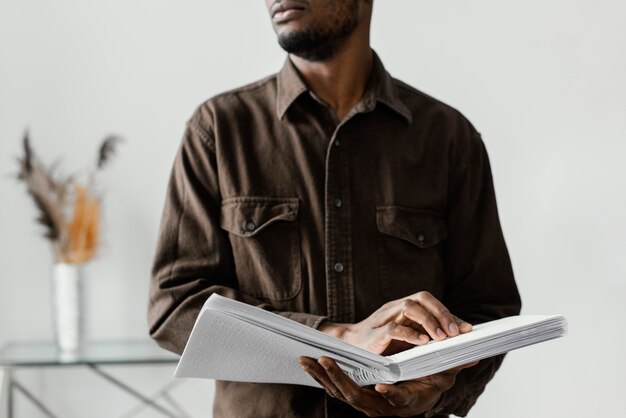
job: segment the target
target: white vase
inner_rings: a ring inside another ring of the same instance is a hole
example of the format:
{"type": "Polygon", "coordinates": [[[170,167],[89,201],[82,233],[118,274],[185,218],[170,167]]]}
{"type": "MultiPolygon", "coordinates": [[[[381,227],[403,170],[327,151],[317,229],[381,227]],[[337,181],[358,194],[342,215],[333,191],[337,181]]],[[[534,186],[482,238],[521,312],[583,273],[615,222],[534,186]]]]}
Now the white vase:
{"type": "Polygon", "coordinates": [[[64,354],[76,353],[80,350],[84,340],[83,315],[82,265],[78,264],[58,263],[53,265],[51,287],[53,316],[55,340],[60,352],[64,354]]]}

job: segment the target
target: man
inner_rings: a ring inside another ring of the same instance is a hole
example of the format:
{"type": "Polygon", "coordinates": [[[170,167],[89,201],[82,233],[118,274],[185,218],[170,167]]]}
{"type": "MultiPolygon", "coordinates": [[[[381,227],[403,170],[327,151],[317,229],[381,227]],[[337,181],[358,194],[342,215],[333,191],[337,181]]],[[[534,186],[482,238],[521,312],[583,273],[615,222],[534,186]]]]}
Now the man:
{"type": "MultiPolygon", "coordinates": [[[[290,54],[282,70],[276,75],[213,98],[200,105],[187,124],[170,179],[153,269],[149,311],[150,333],[163,347],[181,353],[201,306],[213,292],[267,309],[369,350],[386,354],[471,331],[472,324],[519,313],[520,301],[499,221],[488,158],[479,134],[465,117],[454,109],[390,77],[368,43],[373,0],[266,0],[280,45],[290,54]]],[[[217,381],[214,405],[214,417],[260,417],[465,416],[503,360],[501,356],[421,379],[396,384],[359,388],[328,358],[300,358],[303,368],[325,388],[217,381]]]]}

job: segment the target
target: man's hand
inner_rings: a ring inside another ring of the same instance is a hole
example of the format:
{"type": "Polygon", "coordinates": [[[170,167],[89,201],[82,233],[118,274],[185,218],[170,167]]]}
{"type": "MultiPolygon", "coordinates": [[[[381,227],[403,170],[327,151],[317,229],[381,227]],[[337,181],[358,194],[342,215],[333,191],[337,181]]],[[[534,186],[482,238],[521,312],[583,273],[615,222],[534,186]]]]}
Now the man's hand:
{"type": "MultiPolygon", "coordinates": [[[[355,324],[343,324],[324,322],[320,325],[319,330],[374,353],[387,355],[399,352],[416,345],[426,344],[432,339],[437,341],[472,331],[471,325],[455,316],[429,292],[423,291],[407,297],[387,303],[363,321],[355,324]]],[[[452,387],[459,371],[478,363],[473,363],[420,379],[402,382],[396,385],[378,384],[373,387],[360,387],[346,375],[332,359],[322,356],[319,361],[306,357],[300,357],[300,363],[304,368],[326,391],[329,395],[339,399],[370,416],[414,416],[430,410],[440,398],[442,393],[452,387]]]]}
{"type": "Polygon", "coordinates": [[[438,341],[471,331],[473,326],[451,314],[444,305],[428,292],[422,291],[404,298],[389,302],[384,305],[363,321],[355,324],[341,324],[330,322],[324,322],[320,325],[319,330],[374,353],[387,355],[402,351],[415,345],[423,345],[432,339],[438,341]]]}
{"type": "Polygon", "coordinates": [[[441,394],[453,386],[458,372],[465,368],[475,366],[476,362],[423,378],[402,382],[395,385],[385,384],[378,384],[373,387],[360,387],[345,374],[333,360],[327,357],[322,357],[317,361],[308,357],[300,357],[300,363],[303,367],[326,391],[330,396],[340,399],[370,417],[389,416],[412,416],[421,414],[432,409],[439,399],[441,394]]]}

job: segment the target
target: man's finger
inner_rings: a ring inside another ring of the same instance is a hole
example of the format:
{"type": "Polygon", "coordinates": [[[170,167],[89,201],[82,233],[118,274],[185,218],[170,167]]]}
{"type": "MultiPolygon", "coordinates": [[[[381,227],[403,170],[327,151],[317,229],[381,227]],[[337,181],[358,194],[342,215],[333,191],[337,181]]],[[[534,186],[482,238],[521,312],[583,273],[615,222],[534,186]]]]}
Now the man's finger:
{"type": "MultiPolygon", "coordinates": [[[[441,327],[446,334],[451,337],[463,332],[461,328],[467,332],[467,328],[468,324],[450,313],[450,311],[436,298],[430,293],[426,291],[422,291],[417,293],[411,298],[425,308],[430,314],[434,316],[441,326],[441,327]]],[[[471,331],[471,324],[469,329],[471,331]]]]}
{"type": "Polygon", "coordinates": [[[412,299],[406,299],[402,304],[400,314],[405,317],[408,318],[422,326],[433,340],[439,341],[445,339],[449,336],[453,336],[458,335],[459,331],[458,326],[456,325],[448,312],[445,318],[438,318],[425,306],[421,303],[412,299]]]}
{"type": "Polygon", "coordinates": [[[383,351],[389,344],[393,340],[403,341],[415,345],[423,345],[429,342],[430,338],[425,334],[420,332],[412,327],[401,325],[395,322],[389,322],[384,326],[377,329],[378,336],[374,341],[374,346],[371,351],[379,353],[383,351]]]}
{"type": "Polygon", "coordinates": [[[318,361],[323,368],[325,369],[334,385],[338,388],[346,402],[358,409],[365,410],[374,410],[382,414],[389,414],[391,410],[388,404],[383,398],[373,394],[371,391],[360,387],[345,374],[333,360],[327,357],[321,357],[318,361]]]}
{"type": "Polygon", "coordinates": [[[343,396],[337,387],[333,384],[328,375],[322,367],[313,359],[302,355],[299,359],[299,363],[303,366],[304,370],[325,389],[330,396],[341,399],[343,400],[343,396]]]}
{"type": "Polygon", "coordinates": [[[447,390],[453,386],[456,380],[458,373],[462,370],[476,365],[480,362],[476,361],[441,372],[431,376],[427,377],[432,385],[443,391],[447,390]]]}
{"type": "Polygon", "coordinates": [[[415,395],[407,393],[402,386],[398,386],[387,384],[377,384],[374,389],[379,393],[393,406],[398,408],[406,406],[410,403],[412,399],[415,395]]]}
{"type": "Polygon", "coordinates": [[[466,333],[472,331],[473,327],[470,323],[463,320],[453,315],[454,318],[459,328],[461,333],[466,333]]]}

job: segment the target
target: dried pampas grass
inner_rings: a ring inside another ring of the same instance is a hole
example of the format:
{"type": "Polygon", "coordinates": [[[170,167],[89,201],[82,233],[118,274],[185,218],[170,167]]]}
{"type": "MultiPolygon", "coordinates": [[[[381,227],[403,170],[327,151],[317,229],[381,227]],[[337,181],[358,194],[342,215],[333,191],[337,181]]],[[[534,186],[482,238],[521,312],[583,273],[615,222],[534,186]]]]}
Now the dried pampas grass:
{"type": "MultiPolygon", "coordinates": [[[[55,259],[60,262],[82,264],[94,257],[98,248],[100,229],[100,199],[89,187],[79,184],[72,176],[64,177],[57,175],[58,162],[46,168],[36,155],[30,143],[28,131],[26,131],[23,140],[23,156],[18,158],[19,170],[17,178],[26,184],[28,193],[33,199],[38,210],[37,222],[45,227],[44,236],[51,241],[55,259]]],[[[110,136],[105,138],[98,151],[97,163],[90,176],[89,186],[93,187],[93,180],[97,171],[102,169],[115,153],[116,145],[122,141],[120,137],[110,136]]]]}
{"type": "Polygon", "coordinates": [[[72,220],[67,224],[68,238],[67,247],[62,256],[62,261],[68,263],[82,263],[94,257],[97,248],[99,235],[100,205],[99,200],[91,196],[86,188],[74,183],[75,197],[73,215],[72,220]]]}

